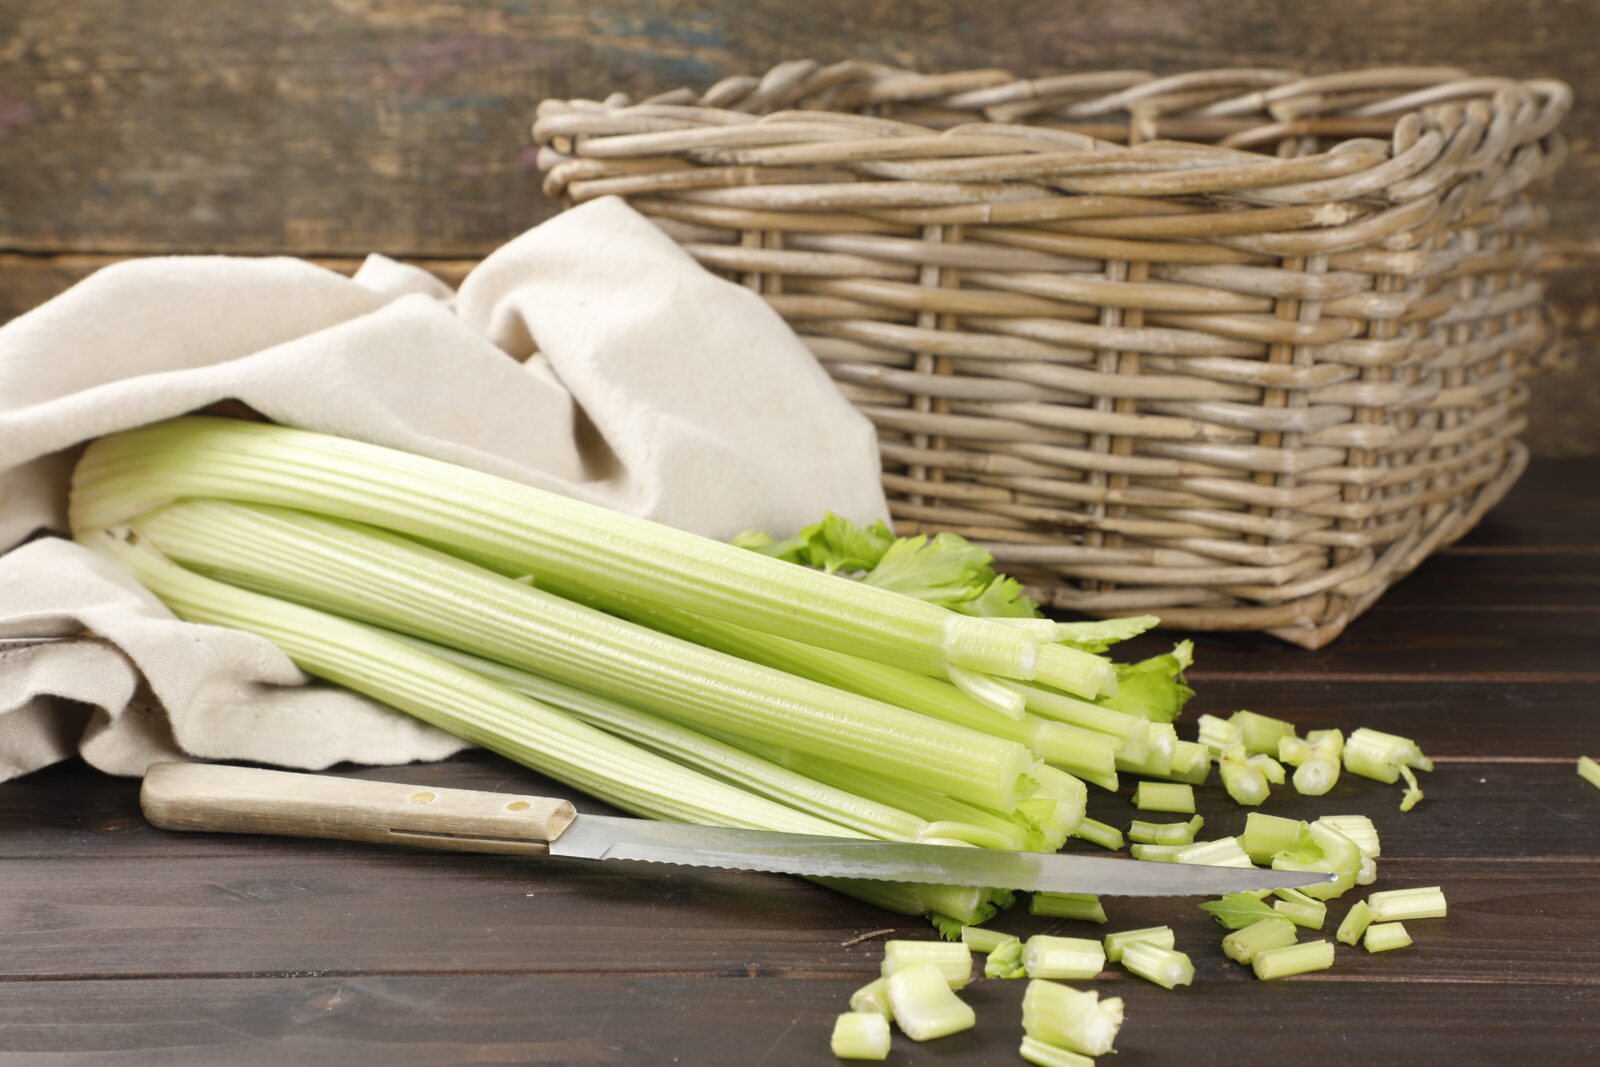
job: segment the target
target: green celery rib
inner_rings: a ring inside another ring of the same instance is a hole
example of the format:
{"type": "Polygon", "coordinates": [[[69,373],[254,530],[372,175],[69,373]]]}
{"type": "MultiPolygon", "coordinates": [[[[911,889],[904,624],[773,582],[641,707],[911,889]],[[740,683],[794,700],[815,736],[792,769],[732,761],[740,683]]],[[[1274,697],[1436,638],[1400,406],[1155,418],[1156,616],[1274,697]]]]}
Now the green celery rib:
{"type": "MultiPolygon", "coordinates": [[[[89,533],[79,537],[87,546],[121,564],[183,619],[253,632],[272,642],[306,672],[348,687],[635,814],[669,821],[860,838],[868,835],[788,807],[668,760],[364,625],[228,585],[179,567],[125,529],[89,533]]],[[[889,910],[911,915],[940,912],[974,923],[992,914],[988,890],[852,879],[815,879],[819,882],[889,910]]]]}
{"type": "Polygon", "coordinates": [[[927,838],[929,823],[918,816],[811,779],[724,742],[621,703],[533,673],[402,635],[396,638],[448,662],[478,673],[498,684],[571,714],[580,720],[694,768],[796,808],[873,836],[890,840],[918,841],[927,838]]]}
{"type": "Polygon", "coordinates": [[[560,573],[568,578],[682,604],[728,620],[942,676],[949,665],[1015,678],[1037,679],[1089,698],[1115,690],[1115,674],[1108,660],[1059,645],[1043,646],[1025,629],[963,615],[895,593],[836,577],[484,473],[384,447],[278,426],[227,419],[187,417],[100,438],[87,450],[75,473],[71,520],[75,532],[121,524],[164,501],[185,497],[209,497],[287,506],[381,527],[454,548],[462,556],[500,561],[528,573],[560,573]]]}
{"type": "Polygon", "coordinates": [[[1115,757],[1118,740],[1112,735],[1027,714],[1018,719],[999,713],[947,681],[833,650],[812,645],[639,598],[542,577],[535,584],[558,595],[618,615],[651,628],[756,663],[1024,745],[1045,761],[1106,788],[1116,789],[1115,757]]]}
{"type": "Polygon", "coordinates": [[[637,706],[696,728],[715,728],[805,751],[871,772],[929,784],[948,794],[1001,810],[1015,807],[1019,780],[1033,757],[1023,746],[949,724],[743,661],[606,615],[388,533],[281,509],[192,499],[142,515],[132,528],[173,559],[234,583],[519,666],[637,706]]]}

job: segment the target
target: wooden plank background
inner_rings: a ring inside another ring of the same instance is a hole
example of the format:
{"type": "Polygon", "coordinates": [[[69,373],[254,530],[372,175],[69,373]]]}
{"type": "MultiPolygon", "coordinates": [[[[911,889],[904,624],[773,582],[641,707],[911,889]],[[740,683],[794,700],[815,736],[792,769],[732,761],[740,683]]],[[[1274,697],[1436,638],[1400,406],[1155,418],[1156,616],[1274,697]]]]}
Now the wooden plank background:
{"type": "MultiPolygon", "coordinates": [[[[1553,221],[1547,241],[1553,303],[1576,352],[1592,351],[1600,330],[1600,70],[1589,53],[1600,36],[1600,5],[1591,0],[1347,0],[1339,4],[1251,0],[747,0],[708,5],[671,0],[490,0],[458,4],[424,0],[0,0],[0,321],[28,309],[99,266],[123,256],[176,252],[310,255],[347,270],[371,250],[421,261],[454,279],[480,256],[554,211],[540,192],[527,128],[539,99],[699,86],[788,59],[862,57],[930,70],[997,66],[1028,76],[1070,69],[1138,67],[1165,73],[1204,67],[1274,65],[1321,71],[1367,65],[1444,62],[1498,75],[1563,77],[1579,94],[1568,128],[1573,154],[1552,195],[1553,221]]],[[[1588,359],[1537,388],[1530,437],[1539,455],[1600,455],[1600,366],[1588,359]]]]}

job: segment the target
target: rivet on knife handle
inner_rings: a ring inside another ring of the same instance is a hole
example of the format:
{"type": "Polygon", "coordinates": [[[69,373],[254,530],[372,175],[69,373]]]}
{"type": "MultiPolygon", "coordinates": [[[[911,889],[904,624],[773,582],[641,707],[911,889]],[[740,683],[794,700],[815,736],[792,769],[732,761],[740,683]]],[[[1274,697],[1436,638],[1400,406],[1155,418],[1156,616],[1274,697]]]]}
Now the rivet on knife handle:
{"type": "Polygon", "coordinates": [[[542,856],[576,816],[575,808],[565,800],[489,792],[437,788],[319,775],[198,763],[160,763],[148,769],[140,795],[145,818],[162,829],[306,836],[465,851],[542,856]]]}

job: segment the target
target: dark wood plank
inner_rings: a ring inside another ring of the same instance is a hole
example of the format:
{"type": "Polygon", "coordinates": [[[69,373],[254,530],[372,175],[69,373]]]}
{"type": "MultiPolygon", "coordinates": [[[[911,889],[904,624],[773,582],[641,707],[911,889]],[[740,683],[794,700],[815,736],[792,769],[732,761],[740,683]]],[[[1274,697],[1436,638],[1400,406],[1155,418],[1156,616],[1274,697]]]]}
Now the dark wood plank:
{"type": "MultiPolygon", "coordinates": [[[[406,1067],[443,1064],[694,1064],[751,1067],[836,1067],[826,1036],[854,986],[852,978],[777,982],[745,979],[471,978],[382,978],[365,976],[282,980],[63,982],[37,983],[23,998],[0,996],[0,1058],[18,1067],[109,1064],[162,1067],[312,1063],[406,1067]]],[[[1305,976],[1272,983],[1232,982],[1168,992],[1144,983],[1119,983],[1117,991],[1129,1004],[1115,1063],[1122,1067],[1182,1063],[1202,1067],[1314,1060],[1392,1065],[1501,1065],[1532,1056],[1546,1063],[1578,1063],[1600,1052],[1592,1021],[1600,999],[1596,988],[1535,984],[1333,982],[1305,976]]],[[[918,1046],[898,1034],[888,1064],[1019,1064],[1021,982],[978,981],[961,994],[978,1012],[975,1030],[918,1046]]],[[[1404,965],[1397,952],[1382,962],[1391,969],[1404,965]]]]}
{"type": "MultiPolygon", "coordinates": [[[[879,928],[920,940],[935,936],[925,921],[887,914],[797,879],[738,872],[681,872],[554,860],[535,865],[483,857],[453,857],[381,851],[335,855],[288,843],[259,855],[86,861],[9,860],[0,898],[4,932],[0,974],[11,979],[162,976],[223,977],[316,974],[474,974],[791,977],[868,975],[882,951],[871,942],[844,944],[879,928]]],[[[1405,980],[1441,980],[1481,971],[1507,981],[1596,981],[1600,973],[1600,904],[1592,890],[1600,865],[1594,854],[1545,859],[1465,859],[1391,858],[1387,847],[1374,890],[1441,885],[1453,907],[1449,919],[1419,920],[1410,929],[1423,950],[1406,957],[1405,980]]],[[[1189,901],[1130,897],[1106,901],[1112,929],[1171,924],[1203,980],[1248,980],[1220,951],[1221,928],[1189,901]]],[[[1024,936],[1039,932],[1100,936],[1100,926],[1010,912],[991,925],[1024,936]]],[[[1349,975],[1387,974],[1386,965],[1353,950],[1341,968],[1349,975]]],[[[1328,909],[1336,920],[1361,893],[1328,909]]]]}
{"type": "Polygon", "coordinates": [[[0,71],[7,151],[33,166],[8,168],[2,201],[15,205],[0,222],[0,248],[31,251],[285,250],[297,253],[478,255],[548,212],[531,159],[527,127],[538,99],[700,86],[806,54],[826,61],[851,56],[937,70],[1001,66],[1025,76],[1062,70],[1300,65],[1309,71],[1445,60],[1490,74],[1566,78],[1578,89],[1573,158],[1555,191],[1555,230],[1572,242],[1592,241],[1600,229],[1600,210],[1586,194],[1600,174],[1600,157],[1590,144],[1600,118],[1600,79],[1584,46],[1600,32],[1600,8],[1555,0],[1536,0],[1513,9],[1485,0],[1355,0],[1335,8],[1254,0],[1090,0],[1070,5],[1028,0],[998,8],[978,0],[759,2],[710,9],[673,0],[557,0],[541,4],[405,5],[298,0],[220,8],[195,0],[128,6],[106,0],[64,6],[49,0],[12,2],[8,49],[17,58],[0,71]]]}
{"type": "Polygon", "coordinates": [[[1500,506],[1490,511],[1481,523],[1455,544],[1442,550],[1444,554],[1466,553],[1496,555],[1535,552],[1554,552],[1566,554],[1588,554],[1596,551],[1600,519],[1600,460],[1592,456],[1585,458],[1550,459],[1533,462],[1500,506]]]}

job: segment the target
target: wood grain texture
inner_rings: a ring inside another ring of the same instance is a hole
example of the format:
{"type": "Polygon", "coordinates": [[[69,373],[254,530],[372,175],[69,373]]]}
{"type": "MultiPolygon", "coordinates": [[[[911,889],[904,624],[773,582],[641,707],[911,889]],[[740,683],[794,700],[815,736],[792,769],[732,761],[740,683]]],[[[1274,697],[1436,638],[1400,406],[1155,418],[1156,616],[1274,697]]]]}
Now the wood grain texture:
{"type": "MultiPolygon", "coordinates": [[[[1510,6],[1486,0],[1361,0],[1334,6],[1247,0],[1025,0],[998,6],[979,0],[825,0],[800,6],[765,0],[710,7],[674,0],[436,3],[429,0],[303,0],[221,6],[196,0],[3,1],[0,14],[0,255],[0,313],[6,318],[57,292],[88,264],[74,256],[218,251],[359,258],[372,250],[410,257],[475,259],[555,210],[540,194],[527,129],[538,100],[701,86],[803,55],[828,60],[854,56],[931,70],[997,66],[1022,74],[1119,67],[1174,71],[1207,67],[1291,65],[1313,72],[1370,65],[1439,62],[1512,77],[1562,77],[1578,91],[1568,127],[1574,152],[1551,194],[1552,303],[1578,351],[1590,351],[1600,322],[1600,207],[1590,194],[1600,181],[1600,68],[1588,61],[1588,45],[1600,32],[1600,7],[1582,0],[1542,0],[1510,6]]],[[[1530,440],[1540,455],[1592,455],[1600,450],[1600,364],[1585,359],[1548,380],[1535,394],[1530,440]]]]}

